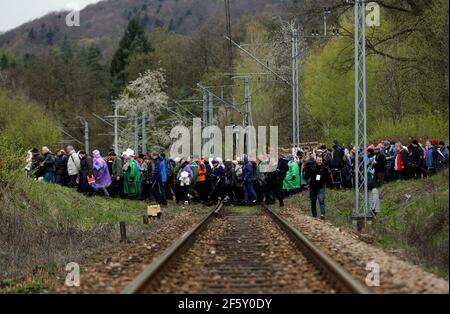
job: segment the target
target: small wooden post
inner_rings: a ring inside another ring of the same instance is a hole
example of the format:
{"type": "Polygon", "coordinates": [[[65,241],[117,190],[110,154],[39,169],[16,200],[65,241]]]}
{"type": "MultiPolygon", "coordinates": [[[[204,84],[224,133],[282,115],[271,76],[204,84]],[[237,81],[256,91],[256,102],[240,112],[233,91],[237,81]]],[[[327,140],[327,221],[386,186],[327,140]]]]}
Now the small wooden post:
{"type": "Polygon", "coordinates": [[[126,227],[126,223],[124,222],[120,222],[120,229],[121,239],[121,243],[127,243],[126,227]]]}
{"type": "Polygon", "coordinates": [[[361,219],[357,221],[357,229],[358,233],[361,233],[364,227],[364,220],[361,219]]]}
{"type": "Polygon", "coordinates": [[[143,215],[143,224],[148,225],[149,223],[149,219],[148,215],[143,215]]]}

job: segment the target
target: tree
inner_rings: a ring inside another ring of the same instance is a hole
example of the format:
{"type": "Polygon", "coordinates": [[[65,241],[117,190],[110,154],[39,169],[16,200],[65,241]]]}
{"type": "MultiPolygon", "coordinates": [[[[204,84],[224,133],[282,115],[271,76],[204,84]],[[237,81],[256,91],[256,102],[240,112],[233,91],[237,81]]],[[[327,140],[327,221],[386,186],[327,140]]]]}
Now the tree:
{"type": "Polygon", "coordinates": [[[165,148],[169,145],[170,141],[164,125],[158,125],[162,122],[172,121],[169,126],[180,124],[177,115],[167,120],[167,108],[169,99],[167,95],[164,91],[165,85],[165,79],[162,70],[156,71],[148,71],[141,75],[134,81],[129,84],[121,95],[117,103],[118,108],[120,112],[129,116],[131,121],[126,127],[126,132],[120,137],[120,145],[122,149],[133,147],[134,139],[133,135],[134,133],[133,118],[135,113],[145,113],[148,119],[149,124],[153,126],[150,139],[155,147],[165,148]]]}
{"type": "Polygon", "coordinates": [[[114,56],[111,63],[111,70],[110,68],[112,83],[112,95],[117,96],[121,93],[127,82],[133,79],[127,76],[125,70],[130,61],[130,59],[133,55],[142,53],[147,54],[152,51],[150,44],[144,32],[137,19],[133,19],[129,22],[127,30],[124,35],[119,44],[119,47],[114,56]]]}
{"type": "Polygon", "coordinates": [[[9,62],[7,57],[5,53],[3,53],[1,58],[0,59],[0,70],[6,70],[8,68],[9,62]]]}

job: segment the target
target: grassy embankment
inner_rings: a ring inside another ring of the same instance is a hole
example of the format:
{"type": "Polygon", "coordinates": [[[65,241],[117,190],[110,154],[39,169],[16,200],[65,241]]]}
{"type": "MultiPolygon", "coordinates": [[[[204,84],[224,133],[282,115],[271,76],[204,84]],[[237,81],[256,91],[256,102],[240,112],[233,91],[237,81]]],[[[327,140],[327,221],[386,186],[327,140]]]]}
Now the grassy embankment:
{"type": "MultiPolygon", "coordinates": [[[[127,224],[127,232],[130,237],[136,236],[153,227],[153,222],[148,226],[142,226],[142,216],[145,211],[145,204],[135,201],[102,198],[98,197],[87,198],[70,189],[34,181],[26,177],[23,171],[26,151],[33,147],[49,146],[53,150],[57,148],[60,135],[54,117],[44,113],[38,104],[31,102],[26,97],[14,96],[0,90],[0,292],[35,292],[45,290],[47,282],[46,276],[71,261],[79,261],[83,256],[104,246],[117,245],[119,237],[118,223],[124,220],[127,224]]],[[[173,206],[168,211],[170,216],[181,209],[173,206]]]]}
{"type": "MultiPolygon", "coordinates": [[[[447,170],[427,179],[388,183],[380,188],[381,212],[376,221],[368,231],[374,238],[375,244],[385,248],[396,250],[413,263],[418,264],[427,270],[448,279],[449,253],[449,172],[447,170]]],[[[339,226],[351,226],[351,219],[354,203],[354,191],[347,191],[327,190],[326,198],[327,212],[327,219],[339,226]]],[[[307,192],[293,197],[285,202],[290,206],[298,206],[303,210],[309,212],[310,205],[307,192]]]]}

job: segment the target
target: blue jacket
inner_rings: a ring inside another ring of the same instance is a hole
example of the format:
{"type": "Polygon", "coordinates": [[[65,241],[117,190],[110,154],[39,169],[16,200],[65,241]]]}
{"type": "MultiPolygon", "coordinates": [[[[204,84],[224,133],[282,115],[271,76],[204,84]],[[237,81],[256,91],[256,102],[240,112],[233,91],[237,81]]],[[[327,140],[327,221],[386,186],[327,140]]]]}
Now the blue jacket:
{"type": "Polygon", "coordinates": [[[243,174],[242,176],[244,181],[247,182],[252,182],[255,180],[253,168],[253,163],[250,161],[249,161],[247,156],[245,156],[244,159],[244,163],[243,174]]]}
{"type": "Polygon", "coordinates": [[[437,154],[436,147],[430,147],[432,148],[428,148],[426,152],[426,166],[429,170],[430,169],[436,168],[437,164],[437,154]]]}
{"type": "Polygon", "coordinates": [[[212,175],[216,177],[220,177],[224,176],[225,172],[224,168],[223,167],[219,165],[219,166],[213,169],[212,171],[212,175]]]}
{"type": "Polygon", "coordinates": [[[166,165],[165,160],[161,157],[159,157],[159,160],[160,174],[162,182],[165,183],[167,182],[167,176],[166,165]]]}

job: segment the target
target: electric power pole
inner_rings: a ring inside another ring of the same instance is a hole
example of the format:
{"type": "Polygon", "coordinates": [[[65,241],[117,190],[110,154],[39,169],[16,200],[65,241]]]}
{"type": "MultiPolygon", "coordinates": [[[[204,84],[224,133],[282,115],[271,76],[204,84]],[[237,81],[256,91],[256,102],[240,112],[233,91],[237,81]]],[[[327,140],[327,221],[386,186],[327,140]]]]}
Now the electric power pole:
{"type": "MultiPolygon", "coordinates": [[[[244,128],[246,128],[252,125],[251,108],[251,98],[249,88],[249,77],[244,77],[244,81],[245,111],[244,124],[244,128]]],[[[244,137],[244,154],[248,154],[249,152],[249,136],[248,132],[245,132],[244,137]]]]}
{"type": "MultiPolygon", "coordinates": [[[[207,125],[208,127],[212,127],[214,124],[214,98],[212,93],[210,92],[208,92],[208,98],[207,117],[207,125]]],[[[210,141],[208,141],[207,150],[207,154],[205,157],[209,158],[211,155],[211,148],[210,141]]]]}
{"type": "Polygon", "coordinates": [[[298,30],[292,27],[292,96],[293,108],[292,113],[293,111],[293,147],[296,148],[300,147],[300,122],[299,105],[300,107],[299,100],[299,77],[298,54],[298,30]]]}
{"type": "Polygon", "coordinates": [[[119,154],[118,149],[119,151],[118,144],[118,108],[116,104],[114,102],[114,145],[115,153],[118,154],[119,154]]]}
{"type": "Polygon", "coordinates": [[[85,118],[81,117],[80,116],[80,120],[82,124],[84,127],[84,142],[85,150],[88,155],[90,154],[89,136],[89,124],[85,118]]]}
{"type": "Polygon", "coordinates": [[[142,116],[142,152],[143,154],[147,153],[147,137],[146,120],[146,115],[143,111],[142,116]]]}
{"type": "Polygon", "coordinates": [[[368,167],[367,140],[367,109],[366,86],[366,0],[355,0],[354,8],[355,22],[354,46],[355,46],[354,58],[355,64],[355,82],[354,86],[355,90],[355,195],[356,193],[355,202],[354,219],[360,219],[363,217],[365,222],[370,216],[368,206],[368,175],[367,171],[368,167]],[[361,155],[360,150],[362,145],[362,163],[360,159],[361,155]]]}
{"type": "Polygon", "coordinates": [[[134,114],[134,148],[136,156],[138,154],[139,146],[139,127],[138,114],[136,111],[134,114]]]}

